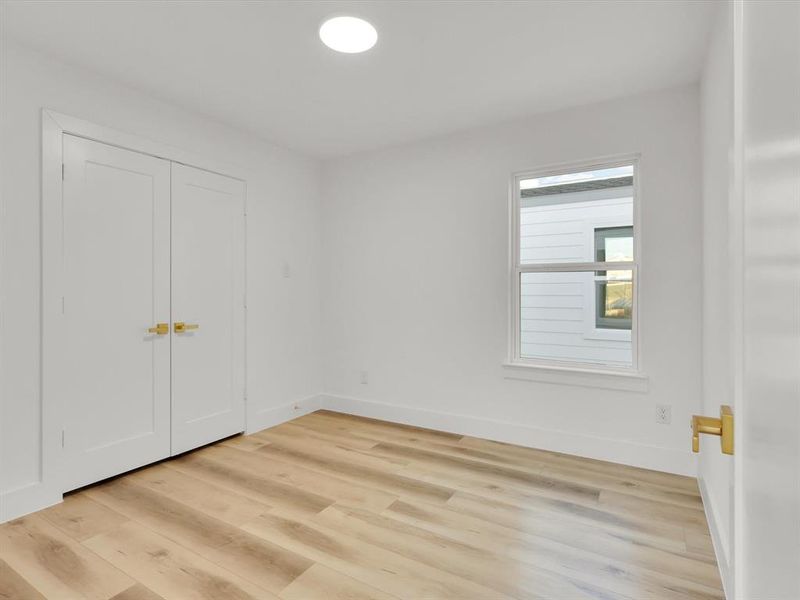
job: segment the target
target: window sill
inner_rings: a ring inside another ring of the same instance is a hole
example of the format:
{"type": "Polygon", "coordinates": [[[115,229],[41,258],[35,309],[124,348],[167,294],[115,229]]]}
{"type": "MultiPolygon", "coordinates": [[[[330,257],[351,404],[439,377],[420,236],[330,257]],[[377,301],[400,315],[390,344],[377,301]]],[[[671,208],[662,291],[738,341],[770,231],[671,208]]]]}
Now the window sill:
{"type": "Polygon", "coordinates": [[[569,366],[506,362],[503,366],[505,379],[529,381],[616,390],[643,393],[647,392],[649,388],[649,378],[646,374],[635,371],[625,371],[605,370],[600,368],[594,369],[590,367],[569,367],[569,366]]]}

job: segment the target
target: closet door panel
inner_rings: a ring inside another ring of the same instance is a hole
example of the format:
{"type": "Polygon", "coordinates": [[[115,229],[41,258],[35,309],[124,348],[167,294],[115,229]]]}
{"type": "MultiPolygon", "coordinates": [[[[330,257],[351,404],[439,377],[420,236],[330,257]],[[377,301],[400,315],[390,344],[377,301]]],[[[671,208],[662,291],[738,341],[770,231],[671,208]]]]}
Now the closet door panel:
{"type": "Polygon", "coordinates": [[[60,397],[64,419],[64,489],[76,488],[166,457],[170,447],[170,336],[149,333],[147,328],[169,321],[170,162],[80,138],[64,135],[63,230],[63,337],[60,341],[60,397]]]}
{"type": "Polygon", "coordinates": [[[244,430],[244,185],[241,181],[179,164],[172,163],[172,307],[173,329],[172,356],[172,453],[177,454],[244,430]]]}

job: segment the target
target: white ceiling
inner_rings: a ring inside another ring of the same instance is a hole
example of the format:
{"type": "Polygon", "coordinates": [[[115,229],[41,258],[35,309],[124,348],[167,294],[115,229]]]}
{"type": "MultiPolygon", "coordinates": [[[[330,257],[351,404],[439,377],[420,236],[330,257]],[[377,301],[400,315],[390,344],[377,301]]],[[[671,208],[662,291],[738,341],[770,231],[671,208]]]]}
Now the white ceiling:
{"type": "Polygon", "coordinates": [[[698,78],[713,10],[713,2],[673,0],[519,1],[514,2],[454,1],[310,2],[256,1],[67,1],[8,1],[5,12],[5,31],[11,38],[75,64],[89,68],[148,93],[202,113],[275,142],[320,157],[337,156],[541,112],[694,81],[698,78]],[[380,36],[373,50],[361,55],[341,55],[320,44],[317,29],[326,17],[342,14],[358,16],[373,22],[380,36]]]}

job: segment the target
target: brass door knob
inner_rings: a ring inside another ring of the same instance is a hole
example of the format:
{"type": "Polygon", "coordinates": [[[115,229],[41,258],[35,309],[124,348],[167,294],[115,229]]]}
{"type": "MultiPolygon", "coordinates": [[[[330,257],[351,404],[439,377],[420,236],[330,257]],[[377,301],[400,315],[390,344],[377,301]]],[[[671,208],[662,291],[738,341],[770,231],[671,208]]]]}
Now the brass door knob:
{"type": "Polygon", "coordinates": [[[153,327],[148,328],[148,333],[160,335],[165,335],[169,333],[169,327],[168,323],[158,323],[153,327]]]}
{"type": "Polygon", "coordinates": [[[720,408],[720,418],[709,417],[705,416],[693,415],[692,420],[692,451],[698,454],[700,447],[700,433],[705,434],[720,436],[721,449],[722,453],[732,455],[734,452],[734,425],[733,414],[730,406],[723,404],[720,408]]]}
{"type": "Polygon", "coordinates": [[[199,329],[199,324],[192,324],[181,322],[174,322],[174,333],[181,333],[185,332],[199,329]]]}

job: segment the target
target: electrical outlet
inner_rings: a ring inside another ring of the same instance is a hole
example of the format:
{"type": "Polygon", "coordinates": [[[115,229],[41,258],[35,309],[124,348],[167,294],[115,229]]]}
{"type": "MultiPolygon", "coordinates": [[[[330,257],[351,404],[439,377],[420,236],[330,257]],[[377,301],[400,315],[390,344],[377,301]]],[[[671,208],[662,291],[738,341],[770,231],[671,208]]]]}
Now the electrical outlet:
{"type": "Polygon", "coordinates": [[[660,424],[671,424],[671,405],[656,404],[655,418],[656,422],[660,424]]]}
{"type": "Polygon", "coordinates": [[[368,372],[366,371],[361,371],[360,376],[360,383],[366,385],[368,384],[368,372]]]}
{"type": "Polygon", "coordinates": [[[284,262],[282,269],[282,274],[284,278],[289,278],[291,275],[291,271],[290,266],[288,262],[284,262]]]}

